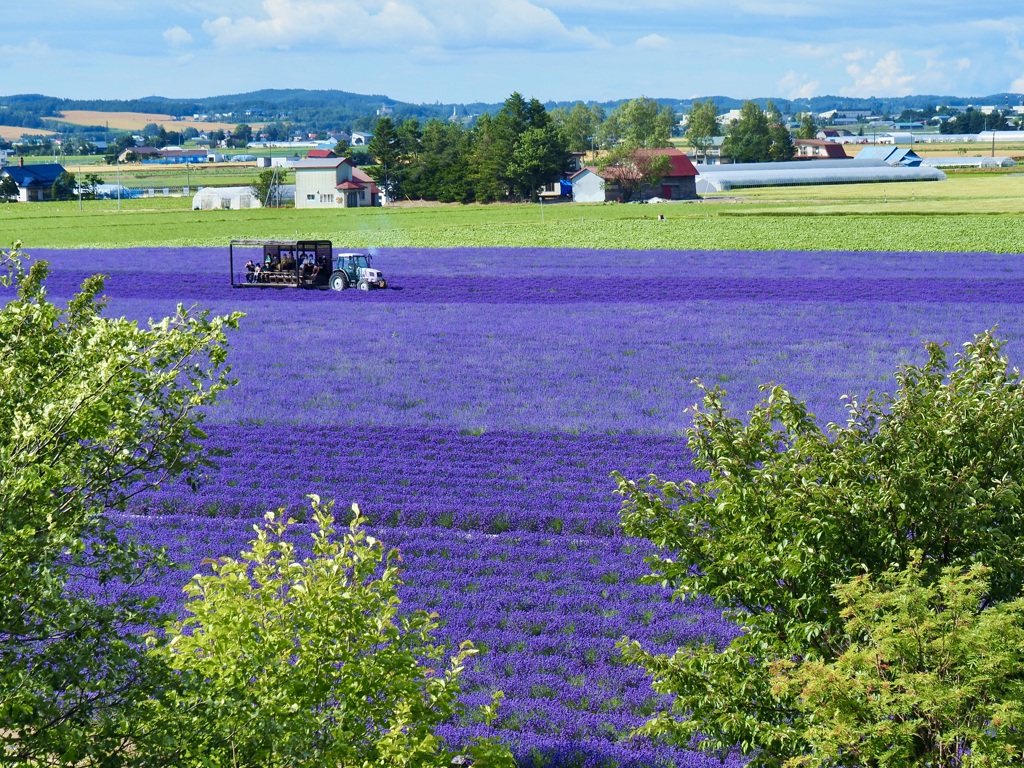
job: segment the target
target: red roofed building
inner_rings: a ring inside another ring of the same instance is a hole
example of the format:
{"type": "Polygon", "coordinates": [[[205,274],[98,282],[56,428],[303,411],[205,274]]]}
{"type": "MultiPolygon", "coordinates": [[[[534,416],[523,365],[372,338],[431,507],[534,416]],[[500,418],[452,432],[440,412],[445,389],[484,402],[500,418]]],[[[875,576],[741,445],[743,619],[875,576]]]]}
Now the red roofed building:
{"type": "Polygon", "coordinates": [[[306,156],[308,158],[332,158],[337,157],[336,153],[332,150],[328,149],[311,149],[306,156]]]}
{"type": "Polygon", "coordinates": [[[306,157],[291,166],[295,173],[295,208],[350,208],[380,205],[380,191],[369,176],[354,166],[350,159],[335,157],[306,157]]]}
{"type": "Polygon", "coordinates": [[[370,197],[370,206],[376,206],[381,205],[381,190],[367,173],[358,167],[352,167],[352,178],[354,182],[361,184],[368,190],[370,197]]]}
{"type": "Polygon", "coordinates": [[[795,139],[794,144],[794,159],[850,159],[842,145],[831,140],[817,139],[795,139]]]}
{"type": "MultiPolygon", "coordinates": [[[[657,197],[668,200],[688,200],[697,199],[696,184],[697,170],[686,154],[675,148],[637,150],[642,155],[666,155],[669,159],[669,170],[657,184],[644,186],[636,197],[642,199],[657,197]]],[[[603,187],[603,201],[620,201],[624,196],[618,180],[625,174],[629,174],[631,170],[624,168],[620,169],[613,166],[603,170],[593,167],[584,168],[570,178],[573,188],[573,200],[580,202],[593,202],[602,198],[600,188],[603,187]]]]}

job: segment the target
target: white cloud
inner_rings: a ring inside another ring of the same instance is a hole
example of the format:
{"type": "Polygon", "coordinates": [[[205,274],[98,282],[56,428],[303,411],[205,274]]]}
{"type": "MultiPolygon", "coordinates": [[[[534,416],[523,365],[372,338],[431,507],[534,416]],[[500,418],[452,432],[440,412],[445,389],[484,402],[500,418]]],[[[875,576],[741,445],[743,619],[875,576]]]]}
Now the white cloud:
{"type": "Polygon", "coordinates": [[[835,51],[834,47],[818,44],[803,43],[799,44],[786,46],[786,52],[798,57],[815,59],[833,55],[835,51]]]}
{"type": "Polygon", "coordinates": [[[669,39],[661,35],[655,34],[650,34],[637,40],[635,44],[637,47],[645,49],[658,49],[667,47],[669,44],[669,39]]]}
{"type": "Polygon", "coordinates": [[[186,30],[180,26],[176,26],[163,31],[163,39],[169,44],[176,47],[186,45],[192,41],[192,35],[186,30]]]}
{"type": "Polygon", "coordinates": [[[429,3],[406,0],[262,0],[262,15],[225,15],[204,22],[203,27],[219,48],[259,48],[269,46],[296,50],[308,45],[329,42],[341,49],[407,49],[411,47],[473,48],[482,47],[525,48],[573,48],[602,46],[604,42],[583,27],[568,27],[551,11],[527,0],[439,0],[429,3]]]}
{"type": "Polygon", "coordinates": [[[0,57],[6,58],[23,58],[36,60],[46,58],[54,55],[54,51],[47,45],[36,40],[28,40],[27,42],[16,44],[0,45],[0,57]]]}
{"type": "Polygon", "coordinates": [[[1015,93],[1024,93],[1024,75],[1015,79],[1010,85],[1008,91],[1015,93]]]}
{"type": "Polygon", "coordinates": [[[819,94],[820,81],[816,80],[811,80],[805,75],[800,75],[794,72],[790,71],[779,80],[777,85],[783,96],[790,99],[809,98],[819,94]]]}
{"type": "Polygon", "coordinates": [[[898,51],[890,51],[875,62],[871,69],[867,70],[859,64],[854,63],[847,66],[846,71],[854,80],[854,84],[843,90],[843,95],[858,96],[899,96],[913,93],[916,75],[904,72],[902,56],[898,51]]]}

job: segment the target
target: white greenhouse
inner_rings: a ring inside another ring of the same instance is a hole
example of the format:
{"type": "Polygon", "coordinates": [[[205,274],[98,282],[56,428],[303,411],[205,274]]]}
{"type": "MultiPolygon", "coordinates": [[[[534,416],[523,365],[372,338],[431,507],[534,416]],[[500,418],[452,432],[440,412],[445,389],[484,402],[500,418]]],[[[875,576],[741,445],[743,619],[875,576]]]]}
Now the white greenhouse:
{"type": "MultiPolygon", "coordinates": [[[[243,187],[203,187],[193,198],[192,210],[208,210],[262,208],[262,202],[256,196],[251,186],[243,187]]],[[[281,202],[294,200],[295,186],[291,185],[279,185],[279,194],[281,202]]]]}
{"type": "Polygon", "coordinates": [[[913,181],[943,181],[947,176],[938,168],[890,166],[880,161],[821,160],[817,161],[712,165],[698,165],[697,191],[701,194],[730,191],[734,189],[755,187],[913,181]]]}
{"type": "Polygon", "coordinates": [[[997,167],[1013,167],[1018,165],[1012,158],[1003,156],[990,157],[982,156],[949,156],[942,157],[925,158],[922,162],[923,166],[938,168],[953,168],[976,167],[982,168],[997,167]]]}
{"type": "Polygon", "coordinates": [[[192,206],[194,210],[248,209],[261,207],[261,204],[251,187],[205,187],[195,194],[192,206]]]}

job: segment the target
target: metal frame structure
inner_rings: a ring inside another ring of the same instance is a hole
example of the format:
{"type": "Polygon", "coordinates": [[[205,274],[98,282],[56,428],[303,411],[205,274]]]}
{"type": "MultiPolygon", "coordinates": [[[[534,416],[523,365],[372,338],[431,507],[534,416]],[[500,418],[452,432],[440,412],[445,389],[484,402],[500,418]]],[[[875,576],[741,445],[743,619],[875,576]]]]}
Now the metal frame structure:
{"type": "Polygon", "coordinates": [[[327,288],[333,267],[333,243],[328,240],[288,240],[236,239],[229,242],[229,269],[232,288],[248,287],[261,288],[267,287],[327,288]],[[236,248],[260,248],[260,281],[250,282],[244,273],[237,280],[234,265],[234,253],[236,248]],[[318,268],[309,275],[303,267],[309,258],[313,258],[318,268]],[[289,258],[292,263],[288,268],[281,269],[280,264],[289,258]],[[264,268],[268,263],[276,265],[274,269],[264,268]]]}

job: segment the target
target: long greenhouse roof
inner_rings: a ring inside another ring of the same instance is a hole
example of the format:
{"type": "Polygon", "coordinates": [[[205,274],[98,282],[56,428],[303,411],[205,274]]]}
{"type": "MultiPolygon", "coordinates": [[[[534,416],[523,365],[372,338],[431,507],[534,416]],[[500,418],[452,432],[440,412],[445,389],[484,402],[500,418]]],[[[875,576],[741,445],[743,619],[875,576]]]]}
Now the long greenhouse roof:
{"type": "Polygon", "coordinates": [[[825,166],[826,160],[802,163],[772,163],[760,164],[757,170],[724,170],[700,175],[697,180],[697,191],[703,193],[749,187],[884,182],[919,181],[940,181],[946,179],[946,175],[938,168],[893,166],[839,161],[838,165],[825,166]]]}
{"type": "MultiPolygon", "coordinates": [[[[851,159],[822,159],[757,163],[731,163],[707,165],[703,164],[696,165],[698,172],[702,175],[729,173],[740,171],[752,171],[777,170],[781,171],[796,170],[806,170],[828,168],[877,167],[886,165],[882,159],[851,159]]],[[[889,152],[893,151],[890,146],[889,152]]]]}

